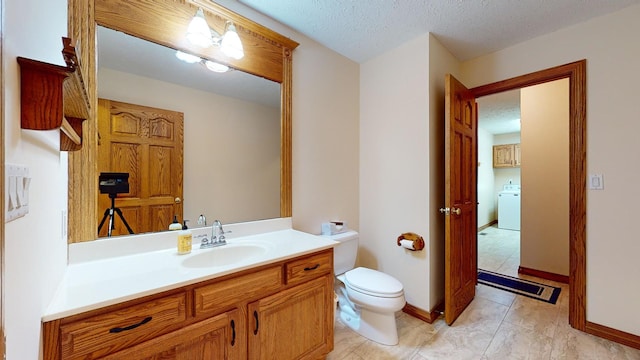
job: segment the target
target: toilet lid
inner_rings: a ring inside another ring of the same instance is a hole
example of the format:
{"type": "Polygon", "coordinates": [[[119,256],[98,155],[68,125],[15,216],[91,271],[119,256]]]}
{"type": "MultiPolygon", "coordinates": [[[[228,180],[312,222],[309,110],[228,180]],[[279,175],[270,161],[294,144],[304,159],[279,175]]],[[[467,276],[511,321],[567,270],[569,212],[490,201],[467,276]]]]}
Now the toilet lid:
{"type": "Polygon", "coordinates": [[[358,267],[345,273],[346,285],[356,291],[374,296],[387,297],[395,297],[403,295],[403,285],[398,280],[391,276],[382,272],[362,267],[358,267]]]}

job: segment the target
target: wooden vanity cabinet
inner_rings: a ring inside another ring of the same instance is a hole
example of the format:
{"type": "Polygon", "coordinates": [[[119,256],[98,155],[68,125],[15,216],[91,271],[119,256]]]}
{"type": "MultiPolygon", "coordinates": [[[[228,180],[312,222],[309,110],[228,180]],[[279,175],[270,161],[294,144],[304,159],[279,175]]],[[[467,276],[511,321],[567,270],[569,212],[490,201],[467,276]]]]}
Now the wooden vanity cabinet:
{"type": "Polygon", "coordinates": [[[242,343],[237,341],[238,336],[244,336],[240,331],[240,312],[236,309],[193,324],[122,351],[107,356],[101,359],[109,360],[178,359],[183,360],[206,359],[217,359],[240,360],[245,359],[245,349],[242,343]]]}
{"type": "Polygon", "coordinates": [[[323,359],[333,348],[333,248],[240,272],[135,300],[44,323],[44,360],[91,359],[182,359],[186,360],[213,359],[323,359]]]}

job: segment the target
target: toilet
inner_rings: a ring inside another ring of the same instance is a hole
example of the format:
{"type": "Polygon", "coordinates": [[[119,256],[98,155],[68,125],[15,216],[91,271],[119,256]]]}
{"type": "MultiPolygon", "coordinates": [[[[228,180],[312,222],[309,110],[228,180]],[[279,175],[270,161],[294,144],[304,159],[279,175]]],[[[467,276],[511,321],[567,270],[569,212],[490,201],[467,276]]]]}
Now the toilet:
{"type": "Polygon", "coordinates": [[[346,325],[364,337],[384,345],[396,345],[398,341],[398,336],[395,313],[403,308],[406,303],[402,283],[393,277],[382,272],[362,267],[354,268],[358,247],[359,234],[354,231],[348,231],[343,233],[326,236],[340,243],[334,249],[334,271],[336,276],[335,289],[338,296],[338,310],[340,318],[346,325]]]}

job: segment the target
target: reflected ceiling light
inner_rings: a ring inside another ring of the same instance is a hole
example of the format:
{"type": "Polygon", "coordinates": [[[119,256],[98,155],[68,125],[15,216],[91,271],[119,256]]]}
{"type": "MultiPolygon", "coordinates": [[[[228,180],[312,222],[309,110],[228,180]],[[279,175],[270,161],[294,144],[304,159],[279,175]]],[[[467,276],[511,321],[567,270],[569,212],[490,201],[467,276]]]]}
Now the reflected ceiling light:
{"type": "Polygon", "coordinates": [[[206,66],[207,69],[214,72],[223,73],[229,71],[230,69],[228,66],[215,62],[209,60],[205,60],[197,56],[183,52],[178,50],[176,53],[176,57],[181,60],[190,64],[197,63],[201,63],[206,66]]]}
{"type": "Polygon", "coordinates": [[[186,38],[193,44],[205,48],[213,45],[213,40],[212,36],[211,31],[204,17],[203,9],[199,8],[191,21],[188,26],[187,31],[186,38]]]}
{"type": "Polygon", "coordinates": [[[205,48],[209,47],[213,45],[220,46],[221,51],[227,56],[232,58],[238,60],[244,57],[244,53],[242,43],[235,27],[233,23],[227,22],[225,34],[221,35],[217,32],[209,27],[205,19],[203,9],[199,7],[188,27],[186,37],[193,44],[205,48]]]}
{"type": "Polygon", "coordinates": [[[216,72],[223,73],[228,71],[229,67],[225,65],[215,62],[207,60],[204,63],[207,68],[208,69],[214,72],[216,72]]]}
{"type": "Polygon", "coordinates": [[[244,53],[242,43],[237,32],[235,27],[232,22],[228,22],[227,30],[222,39],[220,47],[222,52],[226,55],[237,60],[238,60],[244,57],[244,53]]]}
{"type": "Polygon", "coordinates": [[[191,54],[185,53],[181,51],[177,51],[176,53],[176,57],[181,60],[188,63],[196,63],[201,61],[202,59],[199,57],[191,54]]]}

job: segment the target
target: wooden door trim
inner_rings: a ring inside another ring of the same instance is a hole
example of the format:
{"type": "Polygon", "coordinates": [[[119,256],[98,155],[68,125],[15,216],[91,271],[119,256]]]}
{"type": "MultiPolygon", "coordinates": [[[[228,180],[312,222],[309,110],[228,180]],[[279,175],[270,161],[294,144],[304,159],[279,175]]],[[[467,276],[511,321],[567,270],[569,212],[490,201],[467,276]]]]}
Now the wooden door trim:
{"type": "MultiPolygon", "coordinates": [[[[4,211],[0,211],[0,358],[6,358],[5,329],[5,318],[4,314],[5,294],[5,217],[4,211]]],[[[0,186],[4,189],[5,183],[5,175],[4,171],[5,167],[5,151],[4,145],[0,147],[0,186]]],[[[5,94],[4,72],[0,70],[0,110],[5,108],[5,94]]],[[[0,64],[4,64],[4,38],[5,34],[4,27],[4,22],[0,20],[0,64]]],[[[4,129],[5,125],[4,116],[4,111],[0,111],[0,138],[2,138],[4,143],[4,129]]],[[[0,19],[4,19],[4,14],[5,0],[0,0],[0,19]]],[[[4,190],[0,193],[0,200],[4,205],[5,201],[4,190]]]]}
{"type": "Polygon", "coordinates": [[[569,299],[569,322],[572,327],[582,331],[586,331],[586,185],[586,60],[578,61],[470,89],[478,99],[479,97],[535,85],[561,79],[568,78],[570,90],[569,99],[570,104],[569,127],[569,169],[570,191],[569,200],[570,204],[569,227],[570,264],[569,281],[570,294],[569,299]]]}

